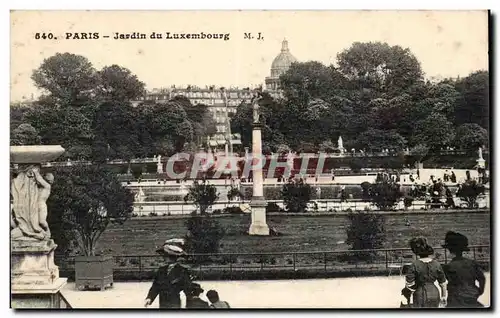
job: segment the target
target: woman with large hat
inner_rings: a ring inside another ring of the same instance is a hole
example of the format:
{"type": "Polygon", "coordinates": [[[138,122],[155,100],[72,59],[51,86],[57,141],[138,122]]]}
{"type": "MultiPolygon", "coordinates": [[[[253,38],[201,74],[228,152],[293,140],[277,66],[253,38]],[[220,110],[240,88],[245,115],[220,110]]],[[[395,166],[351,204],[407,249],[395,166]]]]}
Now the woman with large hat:
{"type": "Polygon", "coordinates": [[[165,242],[161,248],[157,249],[157,253],[161,254],[164,258],[167,264],[159,268],[153,282],[145,301],[145,307],[149,306],[159,294],[159,308],[181,308],[180,292],[188,289],[191,284],[192,280],[189,267],[183,264],[186,254],[181,246],[183,246],[183,240],[179,239],[172,239],[165,242]]]}
{"type": "Polygon", "coordinates": [[[446,285],[447,283],[445,274],[440,264],[430,256],[434,254],[434,250],[427,242],[425,238],[413,238],[410,242],[410,247],[412,251],[417,257],[409,267],[406,276],[406,286],[402,292],[405,297],[410,298],[410,295],[413,294],[413,307],[418,308],[437,308],[441,303],[446,301],[447,293],[446,285]],[[438,282],[441,290],[441,297],[438,289],[435,285],[436,280],[438,282]]]}
{"type": "Polygon", "coordinates": [[[448,307],[457,308],[473,308],[484,307],[477,299],[484,293],[485,285],[485,277],[482,270],[476,261],[463,257],[463,252],[469,251],[468,242],[468,238],[460,233],[450,231],[446,233],[444,248],[447,248],[454,257],[444,268],[446,274],[449,282],[448,288],[449,292],[448,301],[448,307]],[[479,287],[476,284],[478,281],[479,287]]]}

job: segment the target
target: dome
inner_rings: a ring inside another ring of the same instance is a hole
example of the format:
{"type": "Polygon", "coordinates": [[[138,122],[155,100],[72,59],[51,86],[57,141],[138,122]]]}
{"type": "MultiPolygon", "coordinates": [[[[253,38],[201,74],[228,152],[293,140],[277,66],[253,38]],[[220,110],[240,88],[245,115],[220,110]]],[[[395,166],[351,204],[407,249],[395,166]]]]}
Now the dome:
{"type": "Polygon", "coordinates": [[[273,61],[271,67],[271,76],[273,77],[277,77],[286,72],[290,66],[293,62],[297,62],[297,60],[290,52],[288,46],[288,42],[285,38],[282,43],[282,47],[281,52],[273,61]]]}

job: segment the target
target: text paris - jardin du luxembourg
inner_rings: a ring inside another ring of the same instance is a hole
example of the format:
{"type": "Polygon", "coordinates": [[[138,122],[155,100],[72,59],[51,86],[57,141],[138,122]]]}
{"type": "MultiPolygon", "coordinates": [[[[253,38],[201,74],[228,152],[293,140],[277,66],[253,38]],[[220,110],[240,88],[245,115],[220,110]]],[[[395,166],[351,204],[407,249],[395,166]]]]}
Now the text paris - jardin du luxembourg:
{"type": "Polygon", "coordinates": [[[221,40],[228,41],[230,38],[230,33],[208,33],[204,32],[194,33],[173,33],[169,32],[163,33],[153,32],[149,34],[136,32],[130,33],[123,33],[115,32],[113,38],[117,40],[124,39],[164,39],[171,40],[169,39],[178,40],[182,40],[186,39],[191,40],[221,40]]]}

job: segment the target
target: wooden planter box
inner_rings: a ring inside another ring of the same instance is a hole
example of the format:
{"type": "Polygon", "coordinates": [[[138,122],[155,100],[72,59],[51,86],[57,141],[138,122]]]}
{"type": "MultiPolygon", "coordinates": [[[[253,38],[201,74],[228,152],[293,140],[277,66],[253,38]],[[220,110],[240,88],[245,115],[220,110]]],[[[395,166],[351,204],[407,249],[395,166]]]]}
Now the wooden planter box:
{"type": "Polygon", "coordinates": [[[113,268],[114,262],[113,257],[108,255],[109,256],[77,256],[75,259],[75,282],[76,288],[80,290],[87,289],[96,289],[105,290],[106,287],[113,287],[113,268]]]}

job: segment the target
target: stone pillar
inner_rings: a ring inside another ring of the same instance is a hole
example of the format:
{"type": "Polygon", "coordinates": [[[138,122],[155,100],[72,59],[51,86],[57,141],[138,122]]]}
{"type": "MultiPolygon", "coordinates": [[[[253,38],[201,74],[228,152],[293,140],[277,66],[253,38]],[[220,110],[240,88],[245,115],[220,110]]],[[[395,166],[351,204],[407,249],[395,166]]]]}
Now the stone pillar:
{"type": "MultiPolygon", "coordinates": [[[[250,203],[251,209],[251,224],[249,230],[249,235],[269,235],[269,228],[266,221],[266,209],[267,203],[263,195],[263,177],[261,163],[260,161],[258,165],[252,165],[253,181],[253,195],[250,203]]],[[[252,142],[252,158],[257,158],[262,161],[262,152],[261,125],[257,123],[253,123],[252,142]]]]}
{"type": "Polygon", "coordinates": [[[59,271],[54,262],[54,252],[57,246],[50,237],[50,231],[46,223],[46,200],[50,193],[51,185],[54,179],[51,174],[42,175],[40,169],[42,163],[55,159],[63,153],[64,149],[59,146],[11,146],[10,151],[10,158],[12,163],[17,163],[18,167],[11,179],[11,193],[13,197],[11,215],[11,307],[15,309],[50,308],[63,308],[67,306],[60,292],[68,279],[59,277],[59,271]]]}

